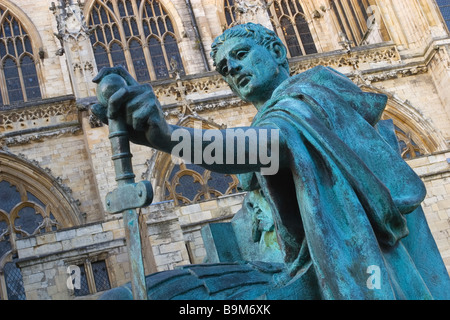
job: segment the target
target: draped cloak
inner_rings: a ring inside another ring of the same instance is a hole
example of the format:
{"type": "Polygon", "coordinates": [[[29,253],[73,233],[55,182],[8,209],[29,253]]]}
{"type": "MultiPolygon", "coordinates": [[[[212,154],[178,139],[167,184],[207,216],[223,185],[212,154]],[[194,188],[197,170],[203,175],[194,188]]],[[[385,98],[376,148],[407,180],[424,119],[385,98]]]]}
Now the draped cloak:
{"type": "MultiPolygon", "coordinates": [[[[251,126],[278,128],[284,144],[282,166],[277,174],[264,176],[259,173],[255,174],[260,187],[271,207],[279,242],[297,286],[296,298],[351,299],[450,299],[450,279],[430,232],[420,205],[427,192],[421,180],[388,142],[397,140],[385,130],[386,124],[380,120],[388,98],[384,95],[364,92],[346,77],[333,69],[320,66],[288,79],[277,88],[272,97],[259,111],[251,126]]],[[[251,175],[243,175],[241,181],[244,188],[250,189],[251,175]]]]}

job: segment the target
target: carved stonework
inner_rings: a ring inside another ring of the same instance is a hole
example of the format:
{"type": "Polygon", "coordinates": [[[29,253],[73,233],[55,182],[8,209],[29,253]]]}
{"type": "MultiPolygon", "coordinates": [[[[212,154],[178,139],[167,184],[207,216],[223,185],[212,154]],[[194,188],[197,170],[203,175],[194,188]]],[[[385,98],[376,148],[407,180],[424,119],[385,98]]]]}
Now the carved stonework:
{"type": "Polygon", "coordinates": [[[52,124],[61,126],[65,123],[70,123],[76,121],[78,112],[74,99],[69,99],[61,101],[51,102],[47,104],[42,104],[35,106],[27,107],[20,109],[8,110],[0,112],[0,134],[3,135],[11,133],[15,131],[29,130],[48,127],[52,124]]]}
{"type": "Polygon", "coordinates": [[[336,52],[336,54],[328,55],[320,55],[291,63],[291,74],[297,74],[319,65],[335,68],[337,69],[345,67],[359,68],[363,64],[370,64],[381,63],[391,65],[397,65],[402,61],[396,47],[392,45],[392,46],[376,48],[370,48],[366,50],[351,51],[347,54],[343,56],[341,52],[336,52]]]}
{"type": "Polygon", "coordinates": [[[61,41],[67,41],[68,38],[72,37],[73,39],[77,39],[81,36],[89,38],[90,30],[87,25],[82,13],[83,8],[83,4],[79,1],[76,3],[72,3],[72,1],[64,0],[60,0],[57,6],[53,1],[51,7],[49,8],[53,13],[57,22],[58,33],[54,35],[61,41]]]}
{"type": "MultiPolygon", "coordinates": [[[[414,75],[420,73],[426,72],[427,70],[419,66],[404,68],[398,68],[401,64],[401,58],[395,46],[390,45],[362,50],[355,50],[344,55],[339,51],[333,53],[312,55],[298,59],[292,59],[290,63],[291,74],[297,74],[319,65],[327,66],[339,69],[348,68],[349,72],[359,69],[364,65],[371,64],[379,64],[385,67],[395,67],[395,70],[373,74],[365,76],[365,80],[371,82],[381,81],[385,78],[414,75]]],[[[154,91],[159,100],[163,102],[165,106],[174,105],[182,105],[183,99],[187,99],[195,103],[196,97],[204,99],[209,95],[213,95],[219,92],[227,92],[231,93],[228,86],[219,74],[208,74],[204,76],[191,79],[183,79],[173,82],[154,85],[154,91]],[[180,94],[180,88],[184,88],[182,94],[180,94]]],[[[192,109],[196,111],[208,110],[227,106],[231,102],[226,100],[216,101],[211,97],[211,101],[199,103],[192,109]]],[[[232,101],[232,105],[239,102],[232,101]]]]}
{"type": "Polygon", "coordinates": [[[235,10],[235,22],[231,25],[240,24],[244,24],[248,22],[259,23],[266,27],[271,28],[271,24],[269,19],[267,19],[267,10],[273,2],[268,3],[264,0],[236,0],[234,4],[235,10]]]}

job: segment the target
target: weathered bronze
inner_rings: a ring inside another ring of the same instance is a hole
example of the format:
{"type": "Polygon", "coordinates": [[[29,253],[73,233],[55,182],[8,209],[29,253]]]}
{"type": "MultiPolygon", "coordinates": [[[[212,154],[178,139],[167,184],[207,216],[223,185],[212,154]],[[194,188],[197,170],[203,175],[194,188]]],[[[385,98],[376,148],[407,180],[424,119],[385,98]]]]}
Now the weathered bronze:
{"type": "MultiPolygon", "coordinates": [[[[128,133],[125,121],[120,117],[108,120],[109,131],[110,131],[109,137],[112,149],[112,159],[114,164],[118,188],[110,193],[106,196],[106,207],[108,212],[112,214],[122,213],[126,232],[126,240],[131,269],[133,298],[136,300],[147,300],[141,238],[139,230],[138,214],[135,208],[141,208],[151,204],[153,197],[152,185],[147,181],[136,183],[132,165],[130,147],[128,137],[128,133]]],[[[108,105],[110,97],[121,88],[127,85],[126,81],[121,76],[114,74],[100,74],[94,80],[98,85],[97,94],[99,102],[104,106],[108,105]]]]}
{"type": "MultiPolygon", "coordinates": [[[[188,267],[147,276],[147,296],[156,299],[450,299],[450,280],[420,206],[426,193],[423,182],[401,157],[391,121],[379,121],[388,101],[385,95],[364,92],[344,75],[330,68],[317,67],[290,78],[286,49],[274,32],[259,25],[250,23],[229,28],[213,43],[212,54],[216,68],[237,95],[259,109],[250,127],[239,128],[240,135],[229,129],[212,131],[178,127],[167,123],[155,95],[149,86],[137,84],[123,68],[109,68],[102,73],[121,75],[127,84],[111,96],[107,107],[95,105],[92,111],[104,120],[120,118],[121,111],[132,141],[169,153],[179,149],[180,137],[186,137],[190,142],[184,145],[183,158],[213,171],[239,174],[242,187],[249,192],[243,209],[229,225],[217,225],[204,231],[205,239],[210,244],[208,257],[213,264],[188,267]],[[277,171],[270,175],[263,171],[270,165],[265,158],[254,155],[264,149],[277,163],[277,171]],[[250,142],[242,144],[243,150],[228,150],[239,137],[251,137],[250,142]],[[214,147],[214,161],[204,156],[214,147]]],[[[125,286],[103,295],[105,299],[130,298],[130,290],[125,286]]]]}

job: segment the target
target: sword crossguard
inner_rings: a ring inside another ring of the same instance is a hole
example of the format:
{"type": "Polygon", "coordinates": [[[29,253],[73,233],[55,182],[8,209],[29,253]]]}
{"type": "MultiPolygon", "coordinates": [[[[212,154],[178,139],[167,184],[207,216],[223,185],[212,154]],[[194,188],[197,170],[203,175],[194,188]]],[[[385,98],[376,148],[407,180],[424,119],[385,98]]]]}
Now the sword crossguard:
{"type": "Polygon", "coordinates": [[[129,184],[122,186],[107,194],[106,199],[106,207],[107,211],[111,214],[116,214],[121,213],[126,210],[145,207],[151,204],[153,197],[153,190],[150,182],[146,181],[141,181],[141,182],[129,184]]]}
{"type": "MultiPolygon", "coordinates": [[[[119,117],[116,119],[108,119],[109,133],[109,137],[112,149],[112,158],[115,168],[116,180],[118,184],[118,188],[111,192],[106,197],[106,208],[108,212],[113,214],[122,212],[129,209],[141,208],[150,205],[153,199],[153,190],[150,182],[146,181],[135,183],[135,177],[132,165],[129,139],[127,126],[124,120],[119,117]]],[[[98,99],[101,104],[107,106],[110,97],[121,88],[127,85],[126,80],[117,74],[107,74],[101,80],[98,85],[97,92],[98,99]]]]}

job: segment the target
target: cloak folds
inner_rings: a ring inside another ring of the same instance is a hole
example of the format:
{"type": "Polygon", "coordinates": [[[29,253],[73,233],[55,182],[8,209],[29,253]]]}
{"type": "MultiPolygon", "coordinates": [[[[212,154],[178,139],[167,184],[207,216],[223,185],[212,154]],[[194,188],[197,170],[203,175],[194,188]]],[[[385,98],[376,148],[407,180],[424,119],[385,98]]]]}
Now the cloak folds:
{"type": "Polygon", "coordinates": [[[381,126],[377,124],[385,107],[387,98],[381,95],[363,92],[345,76],[329,68],[317,67],[287,80],[275,91],[271,99],[259,111],[253,122],[253,126],[279,128],[281,137],[285,139],[287,165],[281,168],[278,174],[271,176],[257,175],[260,187],[271,206],[280,244],[292,274],[297,278],[314,274],[316,294],[325,299],[450,299],[450,281],[444,265],[431,235],[420,207],[426,191],[422,181],[387,142],[381,126]],[[375,279],[378,284],[374,287],[370,282],[375,279]]]}

